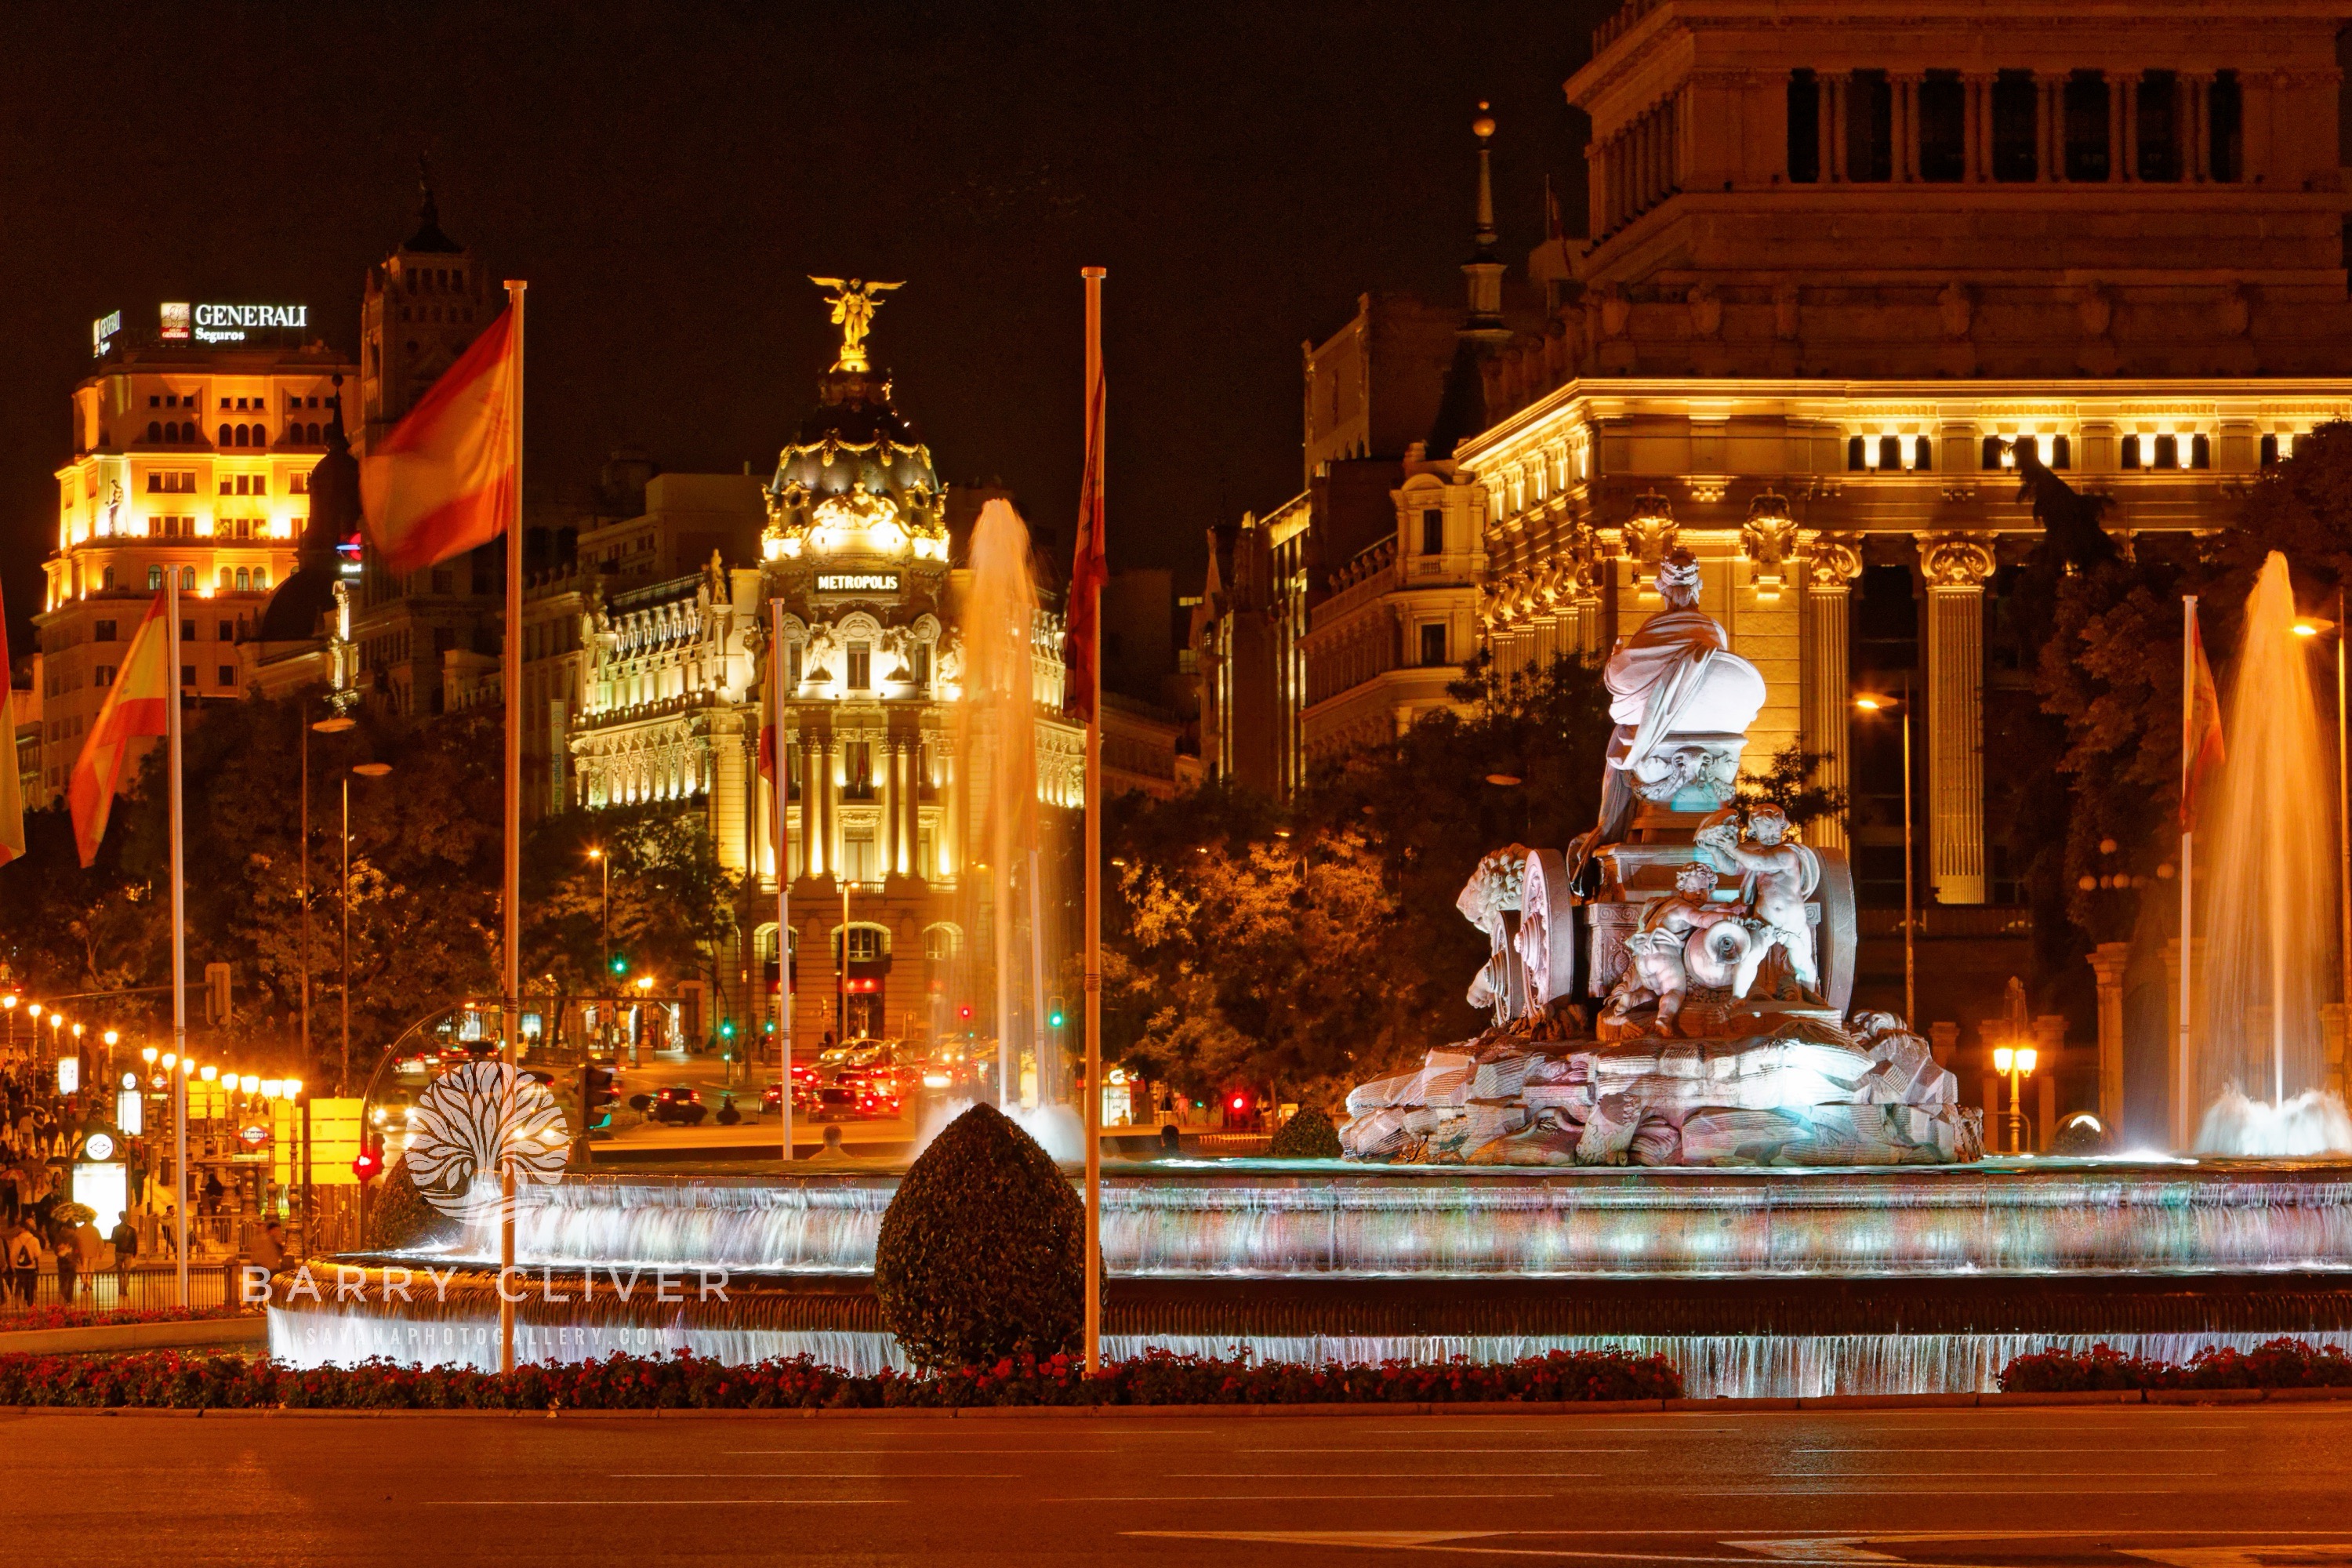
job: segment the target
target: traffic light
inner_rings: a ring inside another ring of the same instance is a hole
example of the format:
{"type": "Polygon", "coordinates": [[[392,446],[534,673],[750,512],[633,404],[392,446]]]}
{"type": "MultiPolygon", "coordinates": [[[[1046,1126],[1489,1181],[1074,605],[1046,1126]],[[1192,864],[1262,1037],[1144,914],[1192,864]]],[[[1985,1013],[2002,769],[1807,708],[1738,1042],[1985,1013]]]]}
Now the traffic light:
{"type": "Polygon", "coordinates": [[[1064,1027],[1066,1018],[1064,1002],[1059,995],[1049,997],[1047,1010],[1049,1026],[1057,1029],[1064,1027]]]}
{"type": "Polygon", "coordinates": [[[969,1003],[960,1005],[959,1014],[960,1020],[969,1021],[972,1016],[972,1007],[969,1003]]]}
{"type": "Polygon", "coordinates": [[[629,973],[629,961],[625,953],[616,952],[611,956],[609,966],[611,973],[617,977],[624,977],[629,973]]]}
{"type": "Polygon", "coordinates": [[[363,1186],[383,1173],[382,1148],[380,1139],[372,1135],[363,1142],[360,1151],[352,1163],[352,1173],[363,1186]]]}
{"type": "Polygon", "coordinates": [[[736,1037],[737,1030],[733,1020],[730,1018],[721,1021],[719,1031],[720,1037],[723,1040],[731,1041],[736,1037]]]}
{"type": "Polygon", "coordinates": [[[592,1116],[600,1108],[617,1101],[619,1098],[614,1073],[609,1069],[592,1065],[583,1068],[583,1110],[592,1116]]]}
{"type": "Polygon", "coordinates": [[[204,1006],[206,1023],[215,1026],[227,1025],[232,1019],[233,965],[224,963],[210,963],[205,965],[204,1006]]]}

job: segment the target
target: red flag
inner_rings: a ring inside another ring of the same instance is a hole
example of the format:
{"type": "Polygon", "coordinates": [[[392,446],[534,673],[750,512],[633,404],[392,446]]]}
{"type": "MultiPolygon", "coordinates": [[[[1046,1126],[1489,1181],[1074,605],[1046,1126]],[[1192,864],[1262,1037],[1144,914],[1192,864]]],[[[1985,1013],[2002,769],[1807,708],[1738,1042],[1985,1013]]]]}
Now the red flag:
{"type": "Polygon", "coordinates": [[[0,866],[23,856],[26,850],[21,787],[16,755],[16,718],[5,622],[5,599],[0,599],[0,866]]]}
{"type": "Polygon", "coordinates": [[[1088,411],[1085,465],[1075,554],[1066,619],[1070,681],[1067,706],[1081,721],[1093,721],[1097,689],[1096,646],[1100,592],[1108,577],[1104,533],[1103,454],[1105,378],[1097,374],[1088,411]]]}
{"type": "Polygon", "coordinates": [[[442,375],[416,405],[361,463],[362,513],[371,541],[391,570],[406,573],[429,566],[502,535],[518,510],[520,354],[514,310],[509,306],[442,375]]]}
{"type": "Polygon", "coordinates": [[[2224,760],[2223,729],[2216,683],[2202,643],[2200,625],[2192,610],[2188,620],[2193,675],[2184,741],[2180,817],[2183,831],[2194,831],[2207,778],[2224,760]]]}
{"type": "Polygon", "coordinates": [[[95,862],[132,739],[167,735],[170,704],[178,695],[177,672],[171,668],[165,594],[158,594],[138,628],[71,773],[68,792],[81,865],[86,868],[95,862]]]}

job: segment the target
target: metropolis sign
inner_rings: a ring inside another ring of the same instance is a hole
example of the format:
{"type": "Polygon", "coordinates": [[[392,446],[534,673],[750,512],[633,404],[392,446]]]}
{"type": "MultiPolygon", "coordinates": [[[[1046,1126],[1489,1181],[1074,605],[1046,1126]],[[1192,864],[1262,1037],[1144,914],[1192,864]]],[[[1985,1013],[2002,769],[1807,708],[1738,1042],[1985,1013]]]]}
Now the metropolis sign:
{"type": "Polygon", "coordinates": [[[815,580],[815,591],[821,594],[898,594],[900,588],[900,576],[895,572],[858,574],[827,574],[818,575],[815,580]]]}
{"type": "Polygon", "coordinates": [[[194,341],[202,342],[238,342],[247,341],[249,333],[264,331],[307,331],[307,304],[241,304],[165,302],[160,306],[161,337],[166,341],[194,341]]]}

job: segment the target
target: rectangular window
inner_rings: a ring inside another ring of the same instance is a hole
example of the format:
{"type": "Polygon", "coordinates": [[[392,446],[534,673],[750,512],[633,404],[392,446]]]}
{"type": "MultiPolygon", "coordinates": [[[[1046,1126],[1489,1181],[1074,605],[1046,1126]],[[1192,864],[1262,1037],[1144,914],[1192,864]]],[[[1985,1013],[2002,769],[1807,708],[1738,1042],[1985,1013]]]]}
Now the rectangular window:
{"type": "Polygon", "coordinates": [[[2104,183],[2110,178],[2109,136],[2110,89],[2104,76],[2095,71],[2074,71],[2063,88],[2064,178],[2075,183],[2104,183]]]}
{"type": "Polygon", "coordinates": [[[1813,71],[1806,68],[1792,70],[1787,90],[1787,134],[1788,178],[1793,183],[1817,183],[1821,178],[1820,84],[1813,71]]]}
{"type": "Polygon", "coordinates": [[[1435,555],[1443,553],[1444,546],[1444,514],[1442,510],[1429,509],[1421,513],[1421,552],[1424,555],[1435,555]]]}
{"type": "Polygon", "coordinates": [[[196,640],[196,622],[192,619],[184,619],[181,624],[181,641],[184,644],[196,640]]]}
{"type": "Polygon", "coordinates": [[[95,622],[93,640],[100,642],[112,642],[117,640],[117,631],[118,624],[115,620],[102,619],[95,622]]]}
{"type": "Polygon", "coordinates": [[[1919,176],[1925,182],[1958,183],[1966,177],[1967,89],[1957,71],[1931,70],[1916,88],[1919,176]]]}
{"type": "Polygon", "coordinates": [[[235,637],[235,621],[223,619],[216,623],[218,639],[224,641],[233,641],[235,637]]]}
{"type": "Polygon", "coordinates": [[[2179,86],[2177,76],[2169,70],[2146,71],[2136,85],[2137,130],[2137,159],[2139,180],[2154,183],[2179,182],[2182,173],[2178,119],[2179,86]]]}
{"type": "Polygon", "coordinates": [[[852,641],[847,647],[847,687],[854,690],[867,690],[871,685],[871,645],[862,641],[852,641]]]}
{"type": "Polygon", "coordinates": [[[2243,179],[2242,154],[2243,100],[2240,81],[2235,70],[2218,71],[2209,91],[2209,163],[2211,179],[2217,182],[2235,182],[2243,179]]]}
{"type": "Polygon", "coordinates": [[[1442,623],[1424,623],[1419,627],[1420,664],[1425,667],[1442,666],[1446,663],[1447,627],[1442,623]]]}
{"type": "Polygon", "coordinates": [[[2120,467],[2126,470],[2136,470],[2142,467],[2143,437],[2137,435],[2127,435],[2122,437],[2120,444],[2120,467]]]}
{"type": "Polygon", "coordinates": [[[163,585],[163,568],[159,564],[151,564],[148,570],[147,586],[150,591],[160,591],[163,585]]]}
{"type": "Polygon", "coordinates": [[[803,679],[803,644],[794,640],[788,645],[787,655],[787,685],[796,689],[803,679]]]}
{"type": "Polygon", "coordinates": [[[845,742],[843,753],[845,797],[855,799],[871,799],[874,795],[871,743],[861,740],[845,742]]]}
{"type": "Polygon", "coordinates": [[[95,684],[101,688],[111,687],[119,666],[100,665],[95,668],[95,684]]]}
{"type": "MultiPolygon", "coordinates": [[[[871,830],[845,832],[843,842],[844,856],[843,873],[845,879],[854,882],[867,883],[880,880],[875,838],[871,830]]],[[[852,928],[851,954],[854,961],[865,957],[879,958],[879,934],[869,928],[852,928]],[[859,938],[861,932],[875,945],[872,952],[861,954],[859,938]]]]}
{"type": "Polygon", "coordinates": [[[1863,70],[1853,73],[1847,94],[1847,178],[1859,182],[1887,182],[1893,178],[1893,85],[1885,70],[1863,70]]]}
{"type": "Polygon", "coordinates": [[[184,687],[194,688],[196,684],[196,668],[193,665],[182,665],[181,669],[181,684],[184,687]]]}
{"type": "Polygon", "coordinates": [[[236,673],[234,666],[218,666],[218,684],[224,687],[234,687],[236,682],[236,673]]]}

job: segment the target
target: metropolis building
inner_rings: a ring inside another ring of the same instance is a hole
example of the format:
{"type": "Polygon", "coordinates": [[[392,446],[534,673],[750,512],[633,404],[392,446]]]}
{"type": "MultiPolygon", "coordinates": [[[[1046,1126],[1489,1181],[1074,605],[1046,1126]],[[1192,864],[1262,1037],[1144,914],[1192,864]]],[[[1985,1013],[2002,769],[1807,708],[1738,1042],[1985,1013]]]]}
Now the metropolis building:
{"type": "MultiPolygon", "coordinates": [[[[2022,442],[2075,489],[2110,500],[2105,524],[2126,551],[2141,533],[2221,527],[2246,486],[2317,422],[2352,416],[2352,326],[2345,244],[2352,191],[2338,158],[2337,5],[2286,0],[2218,7],[2165,0],[2085,14],[2007,0],[1920,14],[1837,0],[1633,0],[1603,26],[1566,93],[1590,117],[1588,237],[1548,237],[1510,284],[1543,297],[1536,326],[1513,320],[1485,193],[1446,408],[1399,459],[1384,526],[1370,542],[1296,541],[1264,594],[1287,656],[1218,679],[1295,713],[1262,777],[1272,785],[1443,700],[1439,669],[1482,647],[1508,673],[1570,654],[1597,658],[1659,606],[1650,574],[1675,544],[1701,558],[1707,610],[1769,680],[1771,699],[1749,735],[1748,768],[1791,742],[1822,756],[1819,776],[1853,793],[1852,810],[1807,831],[1853,854],[1864,904],[1865,984],[1901,999],[1902,787],[1893,728],[1857,721],[1855,692],[1913,693],[1920,896],[1927,936],[1977,939],[1924,957],[1920,1013],[1975,1046],[2010,973],[2027,971],[2021,871],[1988,838],[1988,794],[2021,786],[1999,765],[2002,716],[2032,695],[2002,635],[2014,568],[2041,537],[2007,448],[2022,442]]],[[[2041,1092],[2113,1109],[2121,1047],[2106,1037],[2127,983],[2165,1030],[2161,961],[2100,959],[2098,1048],[2076,1036],[2041,1092]]],[[[1204,689],[1203,738],[1233,722],[1204,689]]],[[[1319,390],[1309,353],[1309,447],[1319,390]]]]}

